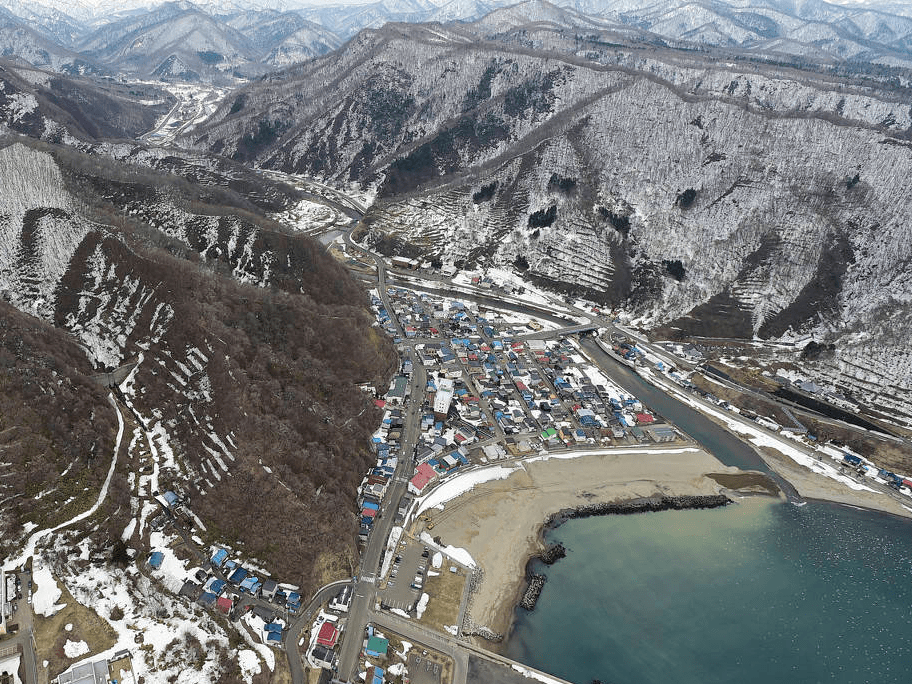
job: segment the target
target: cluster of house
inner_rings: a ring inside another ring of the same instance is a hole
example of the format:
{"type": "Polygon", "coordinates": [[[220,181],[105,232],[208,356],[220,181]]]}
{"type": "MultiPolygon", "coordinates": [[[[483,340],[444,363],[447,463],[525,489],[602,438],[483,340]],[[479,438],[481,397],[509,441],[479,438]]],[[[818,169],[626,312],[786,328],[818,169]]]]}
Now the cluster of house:
{"type": "MultiPolygon", "coordinates": [[[[261,579],[238,562],[229,558],[228,550],[219,547],[214,552],[209,562],[209,569],[198,568],[191,579],[185,580],[179,591],[180,595],[209,609],[217,611],[233,619],[248,611],[263,623],[261,637],[264,643],[281,646],[285,624],[277,615],[281,612],[292,615],[300,611],[302,598],[290,585],[283,585],[270,578],[261,579]]],[[[153,569],[159,569],[164,559],[162,552],[156,551],[150,555],[149,564],[153,569]]]]}
{"type": "Polygon", "coordinates": [[[328,607],[329,613],[321,611],[312,626],[310,632],[310,640],[304,657],[313,668],[334,669],[337,660],[336,647],[344,626],[336,613],[343,614],[348,612],[352,598],[353,588],[352,584],[346,584],[329,602],[328,607]]]}
{"type": "MultiPolygon", "coordinates": [[[[475,303],[449,299],[425,293],[420,293],[400,288],[390,288],[387,295],[408,338],[449,338],[484,333],[491,338],[500,334],[515,335],[541,329],[541,325],[533,321],[520,321],[518,317],[509,317],[492,310],[485,310],[475,303]]],[[[375,310],[384,306],[375,294],[371,299],[375,310]]],[[[384,315],[379,315],[381,325],[385,324],[384,315]]],[[[394,336],[396,330],[387,328],[394,336]]]]}
{"type": "Polygon", "coordinates": [[[153,497],[161,507],[161,512],[151,520],[151,526],[153,530],[158,531],[162,529],[168,524],[173,521],[183,522],[192,524],[193,522],[191,514],[186,501],[171,490],[161,493],[157,491],[153,493],[153,497]]]}
{"type": "MultiPolygon", "coordinates": [[[[375,630],[373,625],[368,624],[362,650],[364,658],[363,665],[365,670],[358,676],[367,684],[383,684],[387,681],[386,674],[394,675],[393,668],[387,668],[381,667],[380,662],[386,664],[389,651],[389,639],[384,637],[381,633],[375,630]]],[[[399,675],[404,674],[404,666],[397,665],[399,675]]]]}
{"type": "Polygon", "coordinates": [[[843,452],[841,461],[843,465],[852,469],[859,475],[864,476],[872,476],[872,473],[877,473],[873,477],[900,492],[907,494],[912,494],[912,478],[898,475],[883,468],[879,469],[870,462],[855,454],[848,452],[843,452]]]}
{"type": "MultiPolygon", "coordinates": [[[[490,453],[489,444],[475,445],[495,437],[511,439],[508,448],[521,452],[540,447],[542,442],[566,445],[604,443],[611,440],[668,442],[678,437],[672,428],[656,424],[656,418],[637,401],[599,375],[567,340],[553,341],[519,337],[543,326],[524,318],[425,293],[396,288],[389,290],[390,302],[408,337],[416,338],[415,351],[428,376],[419,443],[414,456],[417,467],[408,490],[420,495],[430,483],[477,458],[481,463],[503,456],[503,449],[490,453]]],[[[384,400],[384,428],[375,438],[379,471],[388,452],[396,450],[402,419],[401,408],[409,399],[411,365],[405,362],[402,374],[394,378],[384,400]]],[[[394,336],[395,328],[378,296],[373,301],[378,320],[394,336]]],[[[373,472],[365,484],[377,487],[374,498],[381,498],[383,472],[373,472]]],[[[370,512],[363,510],[363,532],[368,532],[370,512]]]]}
{"type": "Polygon", "coordinates": [[[375,465],[367,472],[359,487],[359,503],[361,510],[361,516],[359,530],[359,540],[365,542],[369,536],[376,518],[380,513],[382,503],[399,462],[404,417],[403,408],[409,397],[409,377],[412,369],[403,367],[403,373],[394,377],[384,398],[376,400],[375,404],[385,412],[380,426],[373,436],[371,445],[376,457],[375,465]]]}

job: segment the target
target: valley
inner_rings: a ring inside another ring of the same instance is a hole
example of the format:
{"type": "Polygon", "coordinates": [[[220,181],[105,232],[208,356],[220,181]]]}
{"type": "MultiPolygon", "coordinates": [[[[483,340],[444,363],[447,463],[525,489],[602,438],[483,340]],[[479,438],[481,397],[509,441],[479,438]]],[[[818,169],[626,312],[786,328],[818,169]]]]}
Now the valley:
{"type": "MultiPolygon", "coordinates": [[[[695,542],[672,558],[732,578],[744,568],[686,521],[800,540],[807,529],[813,572],[850,595],[820,564],[867,585],[836,619],[819,587],[801,608],[839,631],[840,619],[876,632],[882,580],[903,580],[901,545],[912,509],[912,383],[909,314],[912,16],[902,8],[749,0],[710,2],[388,0],[362,5],[144,3],[0,4],[0,644],[0,683],[94,682],[527,684],[532,681],[584,684],[634,671],[644,681],[668,681],[663,644],[643,638],[643,658],[589,658],[594,627],[554,609],[572,594],[613,601],[597,554],[640,556],[619,518],[676,515],[695,542]],[[600,536],[564,548],[564,522],[592,517],[600,536]],[[553,632],[578,635],[548,658],[553,632]],[[565,573],[585,550],[597,561],[565,573]],[[722,560],[692,556],[704,545],[722,560]]],[[[624,622],[650,624],[665,578],[624,622]]],[[[873,681],[894,681],[880,658],[857,668],[873,681]]],[[[668,631],[666,642],[684,663],[695,647],[668,631]]],[[[818,664],[844,662],[826,643],[818,664]]]]}

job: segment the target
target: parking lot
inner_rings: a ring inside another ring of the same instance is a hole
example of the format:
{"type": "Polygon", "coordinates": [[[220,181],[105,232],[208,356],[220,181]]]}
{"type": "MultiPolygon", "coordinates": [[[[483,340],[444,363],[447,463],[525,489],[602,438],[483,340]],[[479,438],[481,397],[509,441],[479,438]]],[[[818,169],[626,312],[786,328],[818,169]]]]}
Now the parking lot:
{"type": "Polygon", "coordinates": [[[441,680],[441,673],[444,667],[439,663],[424,655],[415,653],[411,653],[408,658],[407,667],[411,684],[439,684],[441,680]]]}
{"type": "Polygon", "coordinates": [[[423,556],[425,550],[422,544],[405,540],[399,544],[390,569],[385,588],[378,592],[383,606],[402,610],[410,612],[422,593],[430,558],[423,556]],[[414,588],[413,584],[420,569],[421,588],[414,588]]]}

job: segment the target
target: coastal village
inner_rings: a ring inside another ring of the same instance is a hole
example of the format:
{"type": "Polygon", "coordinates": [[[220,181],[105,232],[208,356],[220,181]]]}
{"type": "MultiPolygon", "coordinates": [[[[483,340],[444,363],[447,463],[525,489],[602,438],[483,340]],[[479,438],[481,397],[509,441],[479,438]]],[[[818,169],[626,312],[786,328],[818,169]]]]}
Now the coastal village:
{"type": "MultiPolygon", "coordinates": [[[[582,341],[589,335],[605,353],[654,383],[666,383],[683,397],[720,408],[722,415],[740,413],[734,405],[690,381],[694,369],[706,367],[703,351],[694,345],[645,346],[624,332],[587,329],[566,333],[567,321],[476,301],[473,297],[429,292],[399,285],[369,292],[376,323],[399,347],[400,365],[387,388],[363,387],[383,415],[369,445],[376,460],[359,485],[358,540],[364,553],[377,535],[380,552],[376,568],[363,567],[374,589],[365,621],[350,614],[360,578],[337,582],[312,597],[302,596],[297,586],[272,576],[255,561],[226,546],[208,547],[196,533],[199,524],[185,497],[172,491],[152,493],[158,510],[150,517],[149,554],[136,562],[158,588],[179,598],[200,619],[208,615],[231,622],[249,644],[251,658],[298,657],[307,682],[328,682],[339,676],[344,647],[355,643],[352,670],[359,680],[373,684],[411,682],[434,684],[465,681],[456,677],[457,660],[428,634],[442,634],[464,642],[499,641],[503,635],[472,619],[473,594],[484,580],[484,570],[466,550],[446,545],[435,532],[434,509],[472,490],[475,485],[513,473],[523,463],[554,455],[656,448],[693,450],[693,441],[649,406],[611,380],[586,353],[582,341]],[[407,438],[411,421],[415,438],[407,438]],[[398,481],[404,489],[391,494],[398,481]]],[[[817,453],[812,469],[853,486],[865,481],[905,497],[912,497],[912,479],[876,467],[861,455],[834,444],[819,444],[797,420],[784,428],[765,416],[745,413],[759,428],[797,442],[817,453]]],[[[128,648],[104,658],[77,662],[51,681],[79,684],[119,680],[134,673],[137,654],[128,648]]],[[[16,631],[15,617],[24,594],[20,576],[6,576],[2,627],[16,631]]],[[[520,605],[531,611],[544,584],[543,575],[531,574],[520,605]]],[[[562,549],[548,549],[543,559],[551,563],[562,555],[562,549]]],[[[470,283],[478,288],[484,281],[479,275],[470,283]]]]}

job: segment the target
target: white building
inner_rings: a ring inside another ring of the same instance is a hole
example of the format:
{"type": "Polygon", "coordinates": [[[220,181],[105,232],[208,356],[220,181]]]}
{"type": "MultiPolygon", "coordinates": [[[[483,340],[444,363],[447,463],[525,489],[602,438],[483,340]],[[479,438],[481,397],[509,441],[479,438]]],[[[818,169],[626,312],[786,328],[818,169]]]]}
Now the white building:
{"type": "Polygon", "coordinates": [[[438,380],[437,389],[434,401],[434,409],[435,417],[439,420],[445,419],[449,411],[454,394],[454,384],[451,379],[446,378],[438,380]]]}

